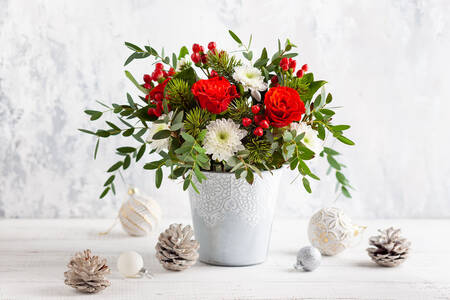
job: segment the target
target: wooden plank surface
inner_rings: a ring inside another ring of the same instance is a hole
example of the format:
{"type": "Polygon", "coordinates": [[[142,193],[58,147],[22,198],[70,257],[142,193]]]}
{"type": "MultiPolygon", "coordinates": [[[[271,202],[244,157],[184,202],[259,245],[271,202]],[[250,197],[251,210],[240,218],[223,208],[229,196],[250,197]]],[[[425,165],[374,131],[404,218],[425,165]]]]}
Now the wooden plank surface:
{"type": "MultiPolygon", "coordinates": [[[[106,237],[97,234],[109,227],[113,220],[29,220],[8,219],[0,221],[0,300],[45,299],[124,299],[128,300],[145,299],[425,299],[450,299],[450,244],[447,233],[450,226],[450,220],[375,220],[363,222],[368,227],[362,243],[335,257],[324,257],[321,266],[316,271],[307,273],[294,271],[292,267],[298,249],[308,244],[306,233],[307,220],[275,220],[269,257],[266,263],[256,266],[235,268],[210,266],[200,263],[183,272],[172,272],[164,270],[154,257],[157,234],[141,238],[130,237],[123,232],[119,225],[106,237]],[[101,293],[94,295],[82,295],[63,284],[63,273],[72,254],[89,247],[95,254],[105,256],[112,270],[110,278],[112,285],[101,293]],[[365,251],[368,237],[376,233],[376,228],[398,225],[412,242],[412,251],[409,260],[397,268],[381,268],[371,262],[365,251]],[[125,279],[117,272],[116,261],[119,254],[128,250],[134,250],[142,254],[146,265],[155,275],[155,279],[125,279]]],[[[190,220],[166,220],[161,228],[173,222],[190,223],[190,220]]]]}

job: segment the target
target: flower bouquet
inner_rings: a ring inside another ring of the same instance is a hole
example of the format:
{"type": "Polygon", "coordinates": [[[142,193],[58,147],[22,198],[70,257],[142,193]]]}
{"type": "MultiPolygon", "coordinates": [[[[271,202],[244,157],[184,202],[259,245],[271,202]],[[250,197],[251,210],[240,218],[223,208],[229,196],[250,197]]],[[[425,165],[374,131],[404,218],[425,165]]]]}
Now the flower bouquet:
{"type": "MultiPolygon", "coordinates": [[[[283,46],[278,39],[278,50],[270,57],[265,47],[257,60],[251,48],[251,39],[245,45],[236,34],[229,30],[230,35],[238,43],[238,50],[231,52],[218,48],[215,42],[210,42],[206,48],[195,43],[190,51],[183,46],[178,54],[165,55],[164,47],[160,52],[148,45],[142,48],[126,41],[125,45],[134,52],[126,59],[125,66],[135,60],[154,58],[154,69],[152,73],[143,75],[143,82],[139,82],[126,70],[125,74],[142,94],[135,97],[127,93],[127,103],[107,105],[100,102],[106,111],[86,110],[92,121],[99,119],[107,112],[111,112],[117,116],[118,122],[106,121],[106,128],[93,131],[79,129],[97,137],[94,158],[97,152],[100,139],[116,135],[131,137],[135,143],[115,149],[120,159],[106,171],[111,174],[105,182],[101,198],[111,191],[115,193],[114,181],[116,171],[128,169],[132,161],[139,161],[147,153],[156,153],[160,158],[144,164],[144,169],[155,170],[155,185],[160,188],[165,171],[170,179],[182,180],[184,190],[190,188],[191,204],[196,235],[208,236],[207,229],[201,229],[195,217],[199,217],[208,229],[225,220],[225,216],[232,210],[235,216],[245,216],[254,228],[265,217],[270,221],[264,226],[270,228],[272,213],[259,206],[274,206],[263,202],[271,192],[260,193],[253,191],[260,181],[263,187],[276,185],[263,182],[284,165],[298,173],[307,192],[311,192],[310,179],[320,180],[308,166],[308,162],[316,157],[326,158],[337,179],[337,187],[344,196],[350,197],[348,180],[341,171],[345,167],[337,161],[338,152],[324,145],[327,138],[332,137],[347,145],[354,145],[352,141],[342,134],[351,126],[333,124],[334,108],[330,106],[332,95],[324,91],[325,80],[315,80],[306,63],[297,69],[295,46],[287,39],[283,46]],[[241,59],[231,53],[243,54],[241,59]],[[234,187],[242,186],[237,194],[234,187]]],[[[231,259],[217,257],[206,262],[225,264],[231,259]]],[[[259,258],[230,264],[239,265],[261,262],[259,258]]],[[[266,233],[261,239],[268,244],[268,237],[266,233]]],[[[239,223],[234,219],[229,222],[235,226],[239,223]]],[[[249,236],[257,236],[256,232],[248,232],[249,236]]],[[[206,242],[200,241],[204,250],[206,242]]]]}

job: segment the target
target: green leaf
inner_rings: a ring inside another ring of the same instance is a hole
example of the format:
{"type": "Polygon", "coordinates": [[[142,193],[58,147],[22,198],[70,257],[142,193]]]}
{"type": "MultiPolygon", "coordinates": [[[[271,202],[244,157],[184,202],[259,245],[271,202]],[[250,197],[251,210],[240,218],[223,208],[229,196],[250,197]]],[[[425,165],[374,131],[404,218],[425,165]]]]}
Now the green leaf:
{"type": "Polygon", "coordinates": [[[80,131],[84,133],[91,134],[92,135],[96,135],[96,133],[85,129],[77,129],[80,131]]]}
{"type": "Polygon", "coordinates": [[[183,58],[184,56],[189,54],[189,51],[186,46],[183,46],[180,50],[178,58],[179,59],[183,58]]]}
{"type": "Polygon", "coordinates": [[[94,161],[96,159],[97,153],[98,152],[99,144],[100,139],[98,137],[96,144],[94,152],[94,161]]]}
{"type": "Polygon", "coordinates": [[[121,167],[123,163],[124,162],[120,161],[118,162],[117,162],[108,169],[107,172],[111,172],[115,171],[121,167]]]}
{"type": "Polygon", "coordinates": [[[154,140],[156,140],[168,138],[170,136],[171,132],[170,130],[161,130],[157,132],[152,136],[153,141],[154,140]]]}
{"type": "Polygon", "coordinates": [[[105,122],[113,129],[118,131],[122,130],[120,128],[111,122],[107,121],[105,122]]]}
{"type": "Polygon", "coordinates": [[[127,99],[129,104],[133,109],[137,109],[137,108],[130,94],[128,92],[127,94],[127,99]]]}
{"type": "Polygon", "coordinates": [[[125,42],[125,45],[130,49],[137,52],[144,52],[141,48],[131,43],[127,42],[125,42]]]}
{"type": "Polygon", "coordinates": [[[101,199],[105,197],[109,191],[110,189],[110,187],[108,187],[104,189],[99,198],[101,199]]]}
{"type": "Polygon", "coordinates": [[[99,111],[91,110],[85,110],[84,112],[89,115],[91,116],[90,119],[92,121],[99,119],[102,115],[103,113],[99,111]]]}
{"type": "Polygon", "coordinates": [[[240,39],[235,33],[230,30],[229,29],[229,33],[232,38],[240,45],[242,45],[242,41],[240,39]]]}
{"type": "Polygon", "coordinates": [[[341,166],[340,165],[333,157],[334,156],[329,155],[328,154],[327,159],[330,165],[331,166],[337,170],[341,170],[341,166]]]}
{"type": "Polygon", "coordinates": [[[337,139],[343,143],[349,145],[355,145],[355,143],[349,139],[341,135],[336,137],[338,138],[337,139]]]}
{"type": "Polygon", "coordinates": [[[298,54],[299,53],[289,53],[284,55],[283,56],[283,57],[290,58],[296,57],[298,54]]]}
{"type": "Polygon", "coordinates": [[[335,112],[331,110],[323,108],[323,109],[320,110],[320,112],[326,115],[331,116],[335,114],[335,112]]]}
{"type": "Polygon", "coordinates": [[[124,160],[123,164],[123,168],[124,170],[128,168],[130,166],[131,160],[130,156],[128,155],[127,155],[124,160]]]}
{"type": "Polygon", "coordinates": [[[343,173],[339,172],[336,172],[336,178],[338,181],[339,182],[344,185],[346,185],[348,182],[346,178],[343,173]]]}
{"type": "Polygon", "coordinates": [[[184,181],[183,186],[183,190],[187,190],[187,189],[189,186],[191,181],[190,176],[187,176],[184,181]]]}
{"type": "Polygon", "coordinates": [[[139,149],[136,156],[136,162],[140,160],[144,154],[146,149],[146,144],[143,144],[139,149]]]}
{"type": "Polygon", "coordinates": [[[172,56],[172,64],[174,69],[178,68],[177,67],[177,57],[175,53],[173,53],[172,56]]]}
{"type": "Polygon", "coordinates": [[[254,175],[252,171],[248,169],[247,172],[247,174],[245,178],[246,180],[249,184],[253,184],[254,180],[254,175]]]}
{"type": "Polygon", "coordinates": [[[324,129],[323,125],[319,123],[317,128],[318,132],[318,138],[322,140],[324,140],[326,135],[325,129],[324,129]]]}
{"type": "Polygon", "coordinates": [[[104,186],[107,186],[113,182],[115,178],[115,175],[111,175],[106,181],[104,184],[104,186]]]}
{"type": "Polygon", "coordinates": [[[307,178],[305,177],[303,177],[302,180],[303,185],[305,189],[308,193],[309,193],[313,192],[311,190],[310,184],[307,178]]]}
{"type": "Polygon", "coordinates": [[[158,189],[161,186],[163,175],[162,169],[160,168],[159,167],[156,171],[155,176],[155,184],[158,189]]]}
{"type": "Polygon", "coordinates": [[[182,132],[181,135],[185,141],[192,143],[196,142],[195,141],[195,138],[187,133],[186,132],[182,132]]]}
{"type": "Polygon", "coordinates": [[[140,85],[135,79],[129,71],[125,71],[125,74],[128,79],[142,92],[145,94],[148,94],[149,91],[140,85]]]}
{"type": "Polygon", "coordinates": [[[135,56],[136,53],[132,53],[126,60],[124,64],[124,66],[128,65],[130,63],[134,60],[135,56]]]}
{"type": "Polygon", "coordinates": [[[348,125],[335,125],[330,127],[334,128],[333,129],[333,130],[342,131],[349,129],[352,126],[348,125]]]}
{"type": "Polygon", "coordinates": [[[323,150],[326,153],[330,155],[339,155],[340,153],[328,147],[324,147],[323,150]]]}
{"type": "Polygon", "coordinates": [[[131,153],[137,150],[135,149],[137,148],[131,147],[120,147],[116,149],[118,152],[123,153],[131,153]]]}
{"type": "Polygon", "coordinates": [[[198,80],[197,75],[192,67],[190,67],[177,74],[172,78],[176,78],[181,79],[187,82],[191,86],[198,80]]]}
{"type": "Polygon", "coordinates": [[[269,60],[270,59],[267,58],[263,59],[259,59],[254,63],[254,67],[259,68],[265,66],[269,60]]]}
{"type": "Polygon", "coordinates": [[[298,170],[299,170],[302,175],[307,175],[311,174],[311,172],[309,168],[303,160],[299,160],[298,170]]]}
{"type": "Polygon", "coordinates": [[[320,178],[316,175],[312,173],[310,173],[307,175],[316,180],[320,180],[320,178]]]}
{"type": "Polygon", "coordinates": [[[129,127],[133,127],[131,124],[121,118],[118,119],[127,126],[129,127]]]}
{"type": "Polygon", "coordinates": [[[293,138],[293,136],[291,132],[289,131],[285,131],[283,135],[283,140],[286,142],[288,142],[292,140],[293,138]]]}
{"type": "Polygon", "coordinates": [[[248,51],[250,52],[244,52],[242,53],[245,58],[250,61],[252,60],[253,56],[253,55],[252,51],[248,51]]]}
{"type": "Polygon", "coordinates": [[[97,130],[96,135],[100,137],[109,137],[111,135],[108,131],[104,130],[97,130]]]}
{"type": "Polygon", "coordinates": [[[351,195],[346,187],[342,186],[341,189],[343,195],[348,198],[351,198],[351,195]]]}
{"type": "Polygon", "coordinates": [[[131,136],[133,134],[134,130],[134,128],[130,128],[126,130],[125,130],[122,135],[126,137],[131,136]]]}

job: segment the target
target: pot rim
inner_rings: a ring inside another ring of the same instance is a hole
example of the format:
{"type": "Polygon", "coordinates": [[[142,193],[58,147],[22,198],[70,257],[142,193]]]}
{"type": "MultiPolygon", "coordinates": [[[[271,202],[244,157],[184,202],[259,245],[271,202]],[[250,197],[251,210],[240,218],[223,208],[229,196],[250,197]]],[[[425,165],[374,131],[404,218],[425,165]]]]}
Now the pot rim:
{"type": "MultiPolygon", "coordinates": [[[[235,172],[225,172],[211,171],[201,170],[202,173],[209,173],[218,174],[229,175],[233,175],[234,177],[235,172]]],[[[265,174],[268,173],[273,173],[278,172],[284,169],[286,167],[284,166],[280,167],[282,168],[275,169],[268,171],[270,170],[261,170],[261,173],[265,174]]]]}

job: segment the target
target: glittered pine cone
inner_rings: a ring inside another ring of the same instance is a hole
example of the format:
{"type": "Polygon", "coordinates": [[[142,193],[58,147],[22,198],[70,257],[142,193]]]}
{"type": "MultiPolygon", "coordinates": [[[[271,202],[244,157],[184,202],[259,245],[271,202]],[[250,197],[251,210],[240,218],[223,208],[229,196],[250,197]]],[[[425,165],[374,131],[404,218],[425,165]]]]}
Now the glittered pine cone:
{"type": "Polygon", "coordinates": [[[369,244],[373,246],[367,249],[369,255],[373,261],[382,266],[391,267],[397,266],[405,261],[408,256],[409,251],[411,243],[404,238],[400,236],[400,229],[395,229],[391,227],[385,230],[377,230],[382,234],[374,236],[369,239],[369,244]]]}
{"type": "Polygon", "coordinates": [[[106,264],[106,259],[95,256],[91,256],[91,251],[88,249],[81,252],[77,252],[68,264],[69,270],[64,273],[65,279],[65,284],[74,288],[81,292],[88,293],[96,293],[104,289],[110,285],[109,281],[105,279],[105,275],[110,273],[110,270],[106,264]]]}
{"type": "Polygon", "coordinates": [[[158,243],[156,245],[156,256],[164,268],[168,270],[179,271],[186,269],[195,264],[199,256],[197,251],[199,247],[199,243],[191,238],[194,233],[191,226],[187,225],[183,229],[182,224],[172,224],[169,228],[160,234],[158,243]]]}

